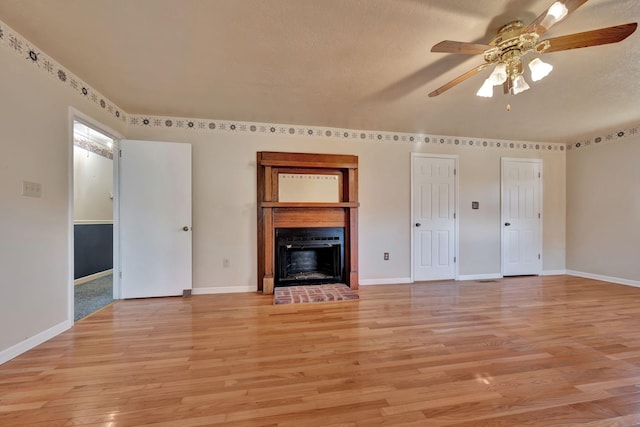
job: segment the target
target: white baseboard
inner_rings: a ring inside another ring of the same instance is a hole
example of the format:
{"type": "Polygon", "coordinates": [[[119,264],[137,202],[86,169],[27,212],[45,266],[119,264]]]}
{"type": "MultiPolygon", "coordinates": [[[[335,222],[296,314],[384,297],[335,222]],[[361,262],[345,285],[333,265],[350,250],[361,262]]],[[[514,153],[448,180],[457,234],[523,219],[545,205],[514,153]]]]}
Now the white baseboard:
{"type": "Polygon", "coordinates": [[[106,276],[113,273],[113,269],[108,269],[110,270],[105,270],[101,272],[96,273],[76,279],[74,281],[74,285],[78,285],[106,276]]]}
{"type": "Polygon", "coordinates": [[[73,322],[66,320],[21,342],[10,347],[0,352],[0,365],[41,344],[67,330],[73,326],[73,322]]]}
{"type": "Polygon", "coordinates": [[[563,270],[543,270],[540,274],[540,276],[546,276],[561,275],[565,275],[567,274],[567,270],[563,270]]]}
{"type": "Polygon", "coordinates": [[[192,288],[192,295],[218,294],[227,293],[238,293],[257,292],[257,287],[252,285],[252,286],[241,285],[239,286],[211,287],[204,287],[192,288]]]}
{"type": "Polygon", "coordinates": [[[491,273],[487,274],[465,275],[459,275],[457,279],[457,280],[461,281],[476,280],[488,280],[499,279],[503,278],[502,274],[498,273],[491,273]]]}
{"type": "Polygon", "coordinates": [[[403,278],[396,278],[374,279],[359,279],[359,285],[362,286],[376,285],[399,284],[406,284],[413,283],[410,277],[405,277],[403,278]]]}
{"type": "Polygon", "coordinates": [[[633,280],[613,277],[594,274],[579,271],[567,270],[566,274],[575,276],[580,277],[603,281],[613,283],[631,286],[640,287],[640,281],[633,280]]]}
{"type": "MultiPolygon", "coordinates": [[[[501,279],[503,278],[502,274],[498,273],[492,273],[490,274],[464,275],[460,275],[457,280],[461,281],[472,280],[486,280],[501,279]]],[[[566,270],[545,270],[540,273],[540,276],[563,275],[568,274],[566,270]]]]}

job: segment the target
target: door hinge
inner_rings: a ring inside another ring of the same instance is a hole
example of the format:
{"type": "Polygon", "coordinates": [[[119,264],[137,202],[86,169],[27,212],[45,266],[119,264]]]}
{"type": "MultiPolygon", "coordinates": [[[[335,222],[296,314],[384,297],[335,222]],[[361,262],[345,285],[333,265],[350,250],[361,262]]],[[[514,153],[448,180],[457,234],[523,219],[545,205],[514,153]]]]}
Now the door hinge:
{"type": "Polygon", "coordinates": [[[541,255],[539,253],[538,255],[538,259],[540,260],[541,259],[541,255]]]}
{"type": "Polygon", "coordinates": [[[454,257],[454,258],[453,262],[456,263],[457,261],[457,257],[454,257]]]}
{"type": "Polygon", "coordinates": [[[122,273],[120,270],[119,274],[119,278],[122,278],[122,273]]]}
{"type": "Polygon", "coordinates": [[[456,214],[454,211],[453,215],[453,219],[456,219],[456,214]]]}
{"type": "Polygon", "coordinates": [[[538,178],[541,178],[541,172],[538,172],[538,178]]]}
{"type": "Polygon", "coordinates": [[[457,169],[454,168],[453,173],[454,177],[457,173],[457,169]]]}
{"type": "Polygon", "coordinates": [[[122,151],[120,148],[119,153],[119,157],[122,157],[122,151]]]}
{"type": "Polygon", "coordinates": [[[541,213],[538,213],[538,218],[541,219],[541,213]]]}

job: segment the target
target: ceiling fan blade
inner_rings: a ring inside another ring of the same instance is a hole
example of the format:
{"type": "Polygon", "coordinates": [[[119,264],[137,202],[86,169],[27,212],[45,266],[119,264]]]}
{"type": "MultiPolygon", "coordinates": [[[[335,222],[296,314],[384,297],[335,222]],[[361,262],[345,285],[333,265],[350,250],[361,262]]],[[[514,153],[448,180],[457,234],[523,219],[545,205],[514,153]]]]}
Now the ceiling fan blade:
{"type": "Polygon", "coordinates": [[[477,54],[483,54],[487,50],[491,48],[489,45],[472,43],[446,40],[437,44],[432,47],[431,52],[466,54],[474,55],[477,54]]]}
{"type": "Polygon", "coordinates": [[[435,90],[428,94],[429,97],[433,97],[437,96],[467,79],[475,75],[486,68],[491,64],[485,63],[461,75],[435,90]]]}
{"type": "Polygon", "coordinates": [[[551,46],[543,52],[545,53],[568,50],[572,49],[588,47],[613,43],[619,42],[623,40],[633,33],[637,27],[638,23],[628,23],[630,24],[619,25],[610,27],[553,38],[547,39],[551,46]]]}
{"type": "Polygon", "coordinates": [[[522,33],[527,33],[534,32],[540,35],[545,33],[555,24],[563,20],[566,16],[574,11],[588,0],[558,0],[550,6],[539,16],[524,29],[522,33]],[[560,9],[563,12],[559,17],[558,12],[560,9]],[[563,4],[565,8],[561,8],[563,4]],[[566,8],[566,13],[563,9],[566,8]]]}

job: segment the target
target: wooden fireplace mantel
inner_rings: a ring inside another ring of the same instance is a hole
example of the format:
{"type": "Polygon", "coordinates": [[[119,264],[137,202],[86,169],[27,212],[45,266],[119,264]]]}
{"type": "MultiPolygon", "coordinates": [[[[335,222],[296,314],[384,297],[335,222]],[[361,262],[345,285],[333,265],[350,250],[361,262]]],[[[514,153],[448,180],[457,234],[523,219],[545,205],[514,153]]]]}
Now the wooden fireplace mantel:
{"type": "Polygon", "coordinates": [[[258,263],[258,290],[266,294],[273,294],[275,259],[275,228],[316,227],[345,227],[345,282],[352,289],[358,289],[358,156],[349,155],[272,152],[257,152],[257,213],[258,235],[257,241],[258,263]],[[339,179],[339,202],[279,202],[278,175],[282,173],[291,174],[315,173],[337,175],[339,179]]]}

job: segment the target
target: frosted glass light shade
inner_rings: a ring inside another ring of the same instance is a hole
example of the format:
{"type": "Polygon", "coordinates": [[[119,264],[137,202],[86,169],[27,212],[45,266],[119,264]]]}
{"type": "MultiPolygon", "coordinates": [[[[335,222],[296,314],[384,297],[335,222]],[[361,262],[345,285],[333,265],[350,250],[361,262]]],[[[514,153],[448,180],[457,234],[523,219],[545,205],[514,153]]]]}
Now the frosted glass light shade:
{"type": "Polygon", "coordinates": [[[502,85],[507,79],[507,75],[506,64],[502,63],[498,63],[495,67],[492,73],[489,77],[489,79],[494,86],[502,85]]]}
{"type": "Polygon", "coordinates": [[[553,25],[564,18],[568,14],[568,10],[564,3],[560,1],[556,1],[548,10],[547,14],[540,24],[540,25],[546,29],[550,28],[553,25]]]}
{"type": "Polygon", "coordinates": [[[539,81],[545,77],[553,70],[553,66],[549,64],[544,62],[537,57],[529,62],[529,66],[531,73],[531,79],[534,81],[539,81]]]}
{"type": "Polygon", "coordinates": [[[568,10],[566,6],[562,2],[558,1],[557,1],[549,8],[548,13],[548,15],[553,16],[556,22],[562,19],[568,14],[568,10]]]}
{"type": "Polygon", "coordinates": [[[522,75],[517,75],[513,80],[512,93],[515,95],[530,89],[530,87],[527,83],[522,75]]]}
{"type": "Polygon", "coordinates": [[[476,95],[480,97],[491,98],[493,95],[493,85],[490,79],[491,78],[487,78],[484,82],[476,94],[476,95]]]}

